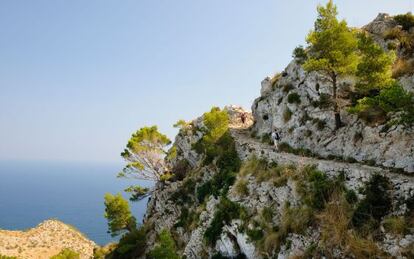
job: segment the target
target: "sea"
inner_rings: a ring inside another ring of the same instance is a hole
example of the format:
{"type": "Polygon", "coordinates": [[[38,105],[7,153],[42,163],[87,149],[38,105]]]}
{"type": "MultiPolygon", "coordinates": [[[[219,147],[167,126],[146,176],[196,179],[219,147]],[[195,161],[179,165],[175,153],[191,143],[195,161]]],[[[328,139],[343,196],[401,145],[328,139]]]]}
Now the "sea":
{"type": "MultiPolygon", "coordinates": [[[[23,230],[34,227],[46,219],[58,219],[77,228],[89,238],[99,245],[104,245],[110,242],[117,241],[118,237],[112,237],[108,232],[107,222],[104,216],[104,193],[122,193],[125,198],[129,196],[122,191],[127,187],[134,184],[140,184],[144,186],[151,187],[154,183],[128,179],[120,179],[116,177],[123,165],[116,164],[52,162],[0,161],[0,229],[15,230],[23,230]]],[[[148,197],[138,202],[131,202],[131,211],[141,224],[145,213],[148,197]]]]}

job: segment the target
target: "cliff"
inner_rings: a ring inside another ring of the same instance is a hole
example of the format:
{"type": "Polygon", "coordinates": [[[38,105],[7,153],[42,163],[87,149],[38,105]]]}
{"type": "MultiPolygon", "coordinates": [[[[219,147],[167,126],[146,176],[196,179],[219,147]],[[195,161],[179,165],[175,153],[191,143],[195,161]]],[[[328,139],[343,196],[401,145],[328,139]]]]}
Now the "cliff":
{"type": "MultiPolygon", "coordinates": [[[[150,229],[147,237],[148,251],[156,244],[157,234],[166,229],[170,231],[180,253],[188,258],[368,258],[412,258],[414,253],[414,132],[412,128],[396,125],[388,126],[382,121],[367,122],[350,113],[344,108],[348,105],[355,79],[351,77],[341,80],[340,104],[344,127],[334,131],[335,121],[331,110],[325,108],[324,97],[330,94],[328,80],[316,72],[306,73],[297,60],[293,60],[281,74],[273,78],[266,78],[262,83],[261,96],[254,101],[251,114],[236,106],[229,106],[224,109],[229,115],[228,135],[217,142],[211,150],[202,146],[203,138],[207,133],[204,116],[199,117],[182,127],[174,142],[178,155],[169,162],[175,174],[179,175],[174,181],[158,182],[149,202],[144,222],[150,229]],[[282,135],[278,150],[269,143],[271,131],[276,128],[282,135]],[[249,114],[245,123],[240,123],[242,113],[249,114]]],[[[397,26],[391,17],[381,13],[373,22],[364,27],[382,47],[388,48],[390,41],[383,38],[384,32],[397,26]]],[[[414,77],[406,75],[398,78],[406,90],[413,91],[414,77]]]]}

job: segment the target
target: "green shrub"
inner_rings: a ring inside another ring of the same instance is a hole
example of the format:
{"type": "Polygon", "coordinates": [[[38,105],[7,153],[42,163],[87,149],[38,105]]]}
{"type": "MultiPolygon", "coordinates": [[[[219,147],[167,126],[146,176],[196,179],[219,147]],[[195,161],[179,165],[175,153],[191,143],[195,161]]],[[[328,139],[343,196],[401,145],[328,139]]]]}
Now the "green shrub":
{"type": "Polygon", "coordinates": [[[259,228],[254,228],[256,229],[247,229],[246,232],[247,236],[248,236],[250,241],[253,242],[254,242],[258,241],[262,239],[264,235],[264,231],[263,230],[259,228]]]}
{"type": "Polygon", "coordinates": [[[171,200],[172,200],[179,205],[183,205],[189,203],[193,201],[192,196],[193,195],[195,191],[196,183],[193,178],[186,178],[188,179],[184,180],[183,185],[174,192],[171,196],[171,200]]]}
{"type": "Polygon", "coordinates": [[[180,259],[181,257],[177,254],[176,249],[176,245],[169,231],[164,229],[165,230],[162,230],[158,237],[158,240],[157,245],[154,249],[150,251],[147,257],[147,258],[152,259],[180,259]]]}
{"type": "Polygon", "coordinates": [[[12,256],[8,256],[2,255],[0,253],[0,259],[19,259],[16,257],[12,256]]]}
{"type": "Polygon", "coordinates": [[[123,235],[119,241],[119,242],[114,254],[116,258],[130,258],[133,256],[137,256],[137,257],[144,254],[146,247],[146,229],[144,225],[139,228],[131,231],[123,235]]]}
{"type": "Polygon", "coordinates": [[[302,64],[306,61],[307,57],[307,55],[306,51],[302,45],[299,45],[299,46],[295,48],[293,52],[292,57],[296,59],[296,61],[298,64],[302,64]]]}
{"type": "Polygon", "coordinates": [[[394,16],[394,20],[400,25],[404,28],[402,29],[408,31],[413,27],[414,27],[414,15],[410,12],[409,12],[406,14],[398,15],[394,16]]]}
{"type": "Polygon", "coordinates": [[[208,244],[215,245],[216,241],[221,236],[223,226],[230,223],[233,219],[237,219],[241,217],[245,213],[243,208],[238,204],[231,201],[225,197],[221,197],[220,202],[217,206],[214,215],[213,219],[210,225],[206,230],[204,234],[204,237],[208,244]]]}
{"type": "Polygon", "coordinates": [[[389,191],[391,187],[391,183],[387,177],[378,174],[374,174],[371,178],[366,184],[363,191],[365,198],[359,202],[355,211],[352,218],[352,223],[355,227],[360,228],[367,224],[374,228],[378,227],[379,223],[384,216],[388,214],[392,206],[392,202],[391,197],[389,191]]]}
{"type": "Polygon", "coordinates": [[[315,118],[312,120],[314,124],[316,124],[318,130],[320,130],[320,131],[324,129],[326,125],[326,121],[322,120],[318,118],[315,118]]]}
{"type": "Polygon", "coordinates": [[[288,96],[288,103],[293,103],[300,104],[301,102],[300,95],[297,93],[290,93],[288,96]]]}
{"type": "Polygon", "coordinates": [[[51,257],[49,258],[52,259],[80,259],[80,254],[68,248],[65,248],[58,254],[51,257]]]}
{"type": "Polygon", "coordinates": [[[379,95],[372,97],[366,97],[359,100],[357,105],[347,110],[352,113],[358,114],[358,116],[368,122],[374,118],[378,121],[378,116],[380,117],[382,122],[386,122],[386,114],[389,113],[394,114],[399,113],[398,118],[392,123],[402,124],[408,126],[414,124],[414,95],[404,90],[403,87],[397,84],[394,84],[388,88],[382,90],[379,95]]]}
{"type": "Polygon", "coordinates": [[[283,119],[285,123],[288,122],[291,118],[293,113],[292,112],[288,107],[286,107],[283,113],[283,119]]]}
{"type": "Polygon", "coordinates": [[[315,108],[319,107],[321,109],[325,109],[331,107],[333,103],[330,95],[325,93],[321,93],[318,101],[313,101],[312,104],[315,108]]]}

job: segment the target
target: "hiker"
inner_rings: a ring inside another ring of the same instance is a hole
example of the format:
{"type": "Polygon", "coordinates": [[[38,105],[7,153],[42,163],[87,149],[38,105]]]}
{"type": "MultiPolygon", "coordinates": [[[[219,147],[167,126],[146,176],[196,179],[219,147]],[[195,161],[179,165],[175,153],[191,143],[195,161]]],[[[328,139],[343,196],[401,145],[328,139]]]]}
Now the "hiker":
{"type": "Polygon", "coordinates": [[[271,139],[273,140],[274,146],[277,151],[278,148],[278,142],[280,141],[281,137],[279,133],[278,133],[276,129],[274,129],[271,135],[271,139]]]}
{"type": "Polygon", "coordinates": [[[240,116],[242,124],[245,124],[247,117],[246,113],[244,111],[240,116]]]}

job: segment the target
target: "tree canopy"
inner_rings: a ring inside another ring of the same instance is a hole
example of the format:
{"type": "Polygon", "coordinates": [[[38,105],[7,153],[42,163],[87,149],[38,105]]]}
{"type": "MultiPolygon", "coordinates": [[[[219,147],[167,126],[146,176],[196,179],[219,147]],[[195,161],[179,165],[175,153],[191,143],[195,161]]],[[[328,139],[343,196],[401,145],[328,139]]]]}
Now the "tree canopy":
{"type": "Polygon", "coordinates": [[[314,30],[309,33],[307,37],[308,49],[308,57],[303,66],[307,72],[316,71],[326,75],[331,80],[333,93],[336,128],[341,126],[341,122],[339,110],[337,102],[337,80],[340,76],[352,74],[356,73],[359,58],[357,51],[357,39],[351,29],[349,29],[345,20],[339,21],[337,18],[338,11],[332,0],[325,6],[317,6],[318,17],[314,25],[314,30]]]}
{"type": "Polygon", "coordinates": [[[392,77],[392,66],[395,60],[395,52],[386,52],[365,32],[358,33],[358,47],[361,56],[361,60],[358,65],[356,75],[358,78],[357,89],[363,93],[365,93],[371,90],[379,90],[388,87],[393,84],[394,80],[392,77]]]}
{"type": "Polygon", "coordinates": [[[119,174],[119,177],[130,177],[138,179],[158,181],[162,175],[168,171],[164,159],[166,153],[165,149],[171,142],[166,135],[160,133],[156,125],[151,127],[144,127],[140,129],[133,134],[121,155],[128,163],[119,174]]]}
{"type": "Polygon", "coordinates": [[[108,225],[109,231],[113,237],[120,234],[125,230],[130,231],[136,229],[136,221],[135,217],[131,213],[128,201],[123,198],[120,194],[114,195],[107,193],[104,198],[105,200],[104,205],[105,203],[105,217],[108,221],[108,225]]]}

